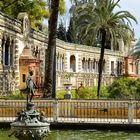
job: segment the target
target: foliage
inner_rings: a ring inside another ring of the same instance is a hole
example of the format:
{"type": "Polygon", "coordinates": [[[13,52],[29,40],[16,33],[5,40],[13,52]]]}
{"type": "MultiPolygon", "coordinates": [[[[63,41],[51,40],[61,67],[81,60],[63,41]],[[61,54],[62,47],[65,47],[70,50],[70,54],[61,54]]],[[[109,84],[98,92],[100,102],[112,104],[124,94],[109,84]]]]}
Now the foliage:
{"type": "MultiPolygon", "coordinates": [[[[72,99],[93,99],[97,98],[96,94],[97,90],[97,87],[95,86],[91,88],[87,87],[85,87],[78,90],[80,91],[72,89],[71,91],[72,99]]],[[[57,98],[60,99],[64,99],[64,95],[66,94],[66,90],[57,90],[56,95],[57,98]]],[[[101,90],[101,97],[104,98],[108,98],[109,94],[108,93],[107,87],[102,87],[101,90]]]]}
{"type": "Polygon", "coordinates": [[[76,95],[76,98],[81,99],[89,99],[96,98],[96,93],[92,91],[94,90],[91,88],[82,88],[80,89],[79,89],[76,95]]]}
{"type": "Polygon", "coordinates": [[[78,43],[79,41],[78,37],[77,39],[75,24],[74,17],[72,17],[71,16],[70,21],[67,32],[67,41],[71,43],[78,43]]]}
{"type": "Polygon", "coordinates": [[[44,18],[48,18],[49,16],[49,11],[46,7],[47,5],[45,0],[7,0],[9,1],[5,0],[2,0],[1,4],[2,3],[0,7],[1,11],[15,18],[17,17],[20,12],[27,12],[29,16],[29,18],[31,22],[32,27],[35,28],[40,28],[41,25],[44,18]]]}
{"type": "MultiPolygon", "coordinates": [[[[0,10],[5,13],[15,18],[17,18],[18,14],[21,12],[27,12],[27,13],[29,16],[30,22],[31,20],[31,25],[33,28],[41,30],[43,25],[43,20],[47,18],[49,18],[50,14],[50,9],[49,4],[50,0],[46,1],[47,0],[1,0],[0,3],[0,10]]],[[[65,12],[65,0],[60,0],[59,9],[60,14],[64,14],[65,12]]]]}
{"type": "MultiPolygon", "coordinates": [[[[66,94],[66,90],[57,90],[56,93],[56,98],[59,99],[64,99],[64,95],[66,94]]],[[[71,91],[72,98],[75,99],[76,98],[75,95],[76,97],[75,91],[73,88],[71,91]]]]}
{"type": "Polygon", "coordinates": [[[98,84],[98,88],[97,93],[99,98],[100,96],[100,89],[101,85],[102,73],[104,57],[104,51],[106,47],[106,43],[110,41],[111,39],[113,46],[117,46],[117,40],[121,38],[122,39],[124,40],[129,39],[127,42],[132,41],[129,37],[125,37],[129,35],[131,36],[132,31],[129,25],[131,25],[130,19],[131,20],[135,20],[133,21],[137,22],[135,17],[130,13],[127,11],[122,11],[114,12],[115,7],[117,7],[119,2],[120,1],[108,0],[104,1],[98,0],[94,0],[95,4],[87,3],[82,6],[78,7],[77,12],[79,16],[77,16],[78,26],[77,28],[80,33],[81,31],[82,37],[81,35],[82,40],[88,44],[94,45],[92,43],[96,42],[96,38],[101,45],[101,50],[99,64],[99,73],[98,84]],[[126,23],[128,22],[129,24],[126,23]]]}
{"type": "Polygon", "coordinates": [[[26,94],[18,90],[14,91],[12,91],[8,93],[9,94],[5,96],[1,96],[0,98],[3,99],[26,99],[26,94]]]}
{"type": "MultiPolygon", "coordinates": [[[[117,41],[116,38],[116,36],[125,38],[126,40],[126,34],[128,33],[128,29],[131,33],[132,32],[129,25],[125,22],[128,21],[131,25],[130,20],[130,19],[134,19],[132,20],[136,21],[135,17],[131,15],[128,11],[122,11],[114,12],[114,8],[118,6],[118,2],[116,2],[112,0],[108,0],[104,2],[103,2],[100,0],[95,0],[95,4],[86,3],[81,6],[77,7],[77,9],[76,11],[78,16],[77,17],[77,21],[81,21],[76,23],[78,23],[78,31],[82,33],[83,34],[83,38],[87,43],[89,42],[94,43],[97,37],[100,42],[101,38],[101,30],[102,28],[106,28],[107,36],[106,40],[109,39],[107,40],[113,39],[113,41],[117,41]]],[[[94,44],[89,44],[92,45],[94,44]]]]}
{"type": "Polygon", "coordinates": [[[26,97],[25,93],[20,93],[16,94],[13,94],[8,96],[8,98],[13,99],[26,99],[26,97]]]}
{"type": "Polygon", "coordinates": [[[65,0],[60,0],[59,5],[59,11],[60,15],[63,15],[65,12],[66,11],[65,6],[65,0]]]}
{"type": "Polygon", "coordinates": [[[57,30],[57,38],[64,41],[67,41],[66,30],[65,26],[64,28],[62,21],[59,25],[58,29],[57,30]]]}
{"type": "Polygon", "coordinates": [[[137,98],[135,99],[140,98],[140,79],[134,80],[135,79],[125,78],[121,78],[117,80],[112,83],[113,84],[108,87],[109,96],[110,98],[125,99],[135,98],[137,98]]]}
{"type": "Polygon", "coordinates": [[[134,48],[129,52],[129,55],[131,55],[135,57],[135,58],[139,60],[140,58],[140,39],[139,39],[136,44],[134,48]]]}

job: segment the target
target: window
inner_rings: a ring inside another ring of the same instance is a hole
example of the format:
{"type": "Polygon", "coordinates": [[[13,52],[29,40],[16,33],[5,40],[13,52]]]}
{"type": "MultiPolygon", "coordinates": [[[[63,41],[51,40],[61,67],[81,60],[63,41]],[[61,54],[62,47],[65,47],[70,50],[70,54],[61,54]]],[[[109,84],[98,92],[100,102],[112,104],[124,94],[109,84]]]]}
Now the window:
{"type": "Polygon", "coordinates": [[[70,71],[72,72],[76,72],[76,65],[75,67],[76,63],[76,60],[74,55],[70,56],[70,71]]]}
{"type": "Polygon", "coordinates": [[[26,82],[26,75],[24,73],[22,76],[22,82],[26,82]]]}
{"type": "Polygon", "coordinates": [[[114,61],[111,61],[111,74],[114,74],[114,61]]]}

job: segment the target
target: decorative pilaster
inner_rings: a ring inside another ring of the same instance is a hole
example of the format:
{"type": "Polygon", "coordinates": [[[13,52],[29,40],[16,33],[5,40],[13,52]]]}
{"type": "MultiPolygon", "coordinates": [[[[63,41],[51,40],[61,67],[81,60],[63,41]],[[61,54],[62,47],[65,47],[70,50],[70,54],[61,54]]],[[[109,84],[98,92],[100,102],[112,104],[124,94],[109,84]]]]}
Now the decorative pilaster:
{"type": "Polygon", "coordinates": [[[70,72],[70,52],[66,52],[65,59],[65,68],[66,72],[70,72]]]}
{"type": "Polygon", "coordinates": [[[106,58],[106,74],[110,74],[111,72],[110,67],[111,69],[110,65],[110,61],[109,58],[106,58]]]}
{"type": "Polygon", "coordinates": [[[2,55],[3,57],[2,52],[2,39],[3,37],[1,32],[0,34],[0,73],[3,71],[2,66],[2,55]]]}
{"type": "Polygon", "coordinates": [[[18,39],[16,39],[14,43],[15,43],[15,54],[14,52],[15,56],[14,62],[15,72],[15,90],[18,90],[19,88],[19,83],[20,85],[19,81],[20,83],[19,78],[19,52],[18,39]]]}
{"type": "Polygon", "coordinates": [[[76,68],[75,66],[75,72],[78,72],[79,67],[78,66],[78,62],[79,64],[78,59],[79,61],[78,53],[76,53],[75,56],[75,64],[76,68]]]}
{"type": "Polygon", "coordinates": [[[2,61],[2,55],[3,57],[2,52],[2,39],[3,37],[1,32],[0,35],[0,95],[2,95],[3,91],[3,85],[2,87],[3,80],[2,82],[3,77],[2,79],[3,74],[3,70],[2,61]]]}

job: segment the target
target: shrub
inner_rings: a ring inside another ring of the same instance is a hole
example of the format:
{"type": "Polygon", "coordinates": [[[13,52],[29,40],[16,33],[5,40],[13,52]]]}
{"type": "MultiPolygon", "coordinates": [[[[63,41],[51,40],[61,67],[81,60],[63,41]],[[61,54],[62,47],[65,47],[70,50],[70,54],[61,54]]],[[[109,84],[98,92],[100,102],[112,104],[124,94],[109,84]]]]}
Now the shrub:
{"type": "Polygon", "coordinates": [[[140,80],[136,80],[128,78],[121,78],[117,80],[116,80],[108,87],[109,97],[112,98],[125,99],[136,98],[138,95],[139,90],[140,92],[140,84],[139,82],[140,80]]]}
{"type": "Polygon", "coordinates": [[[79,89],[76,95],[76,98],[87,99],[95,98],[96,96],[95,91],[94,93],[92,88],[85,88],[87,87],[79,89]]]}
{"type": "Polygon", "coordinates": [[[21,92],[18,90],[11,92],[7,97],[7,98],[16,99],[26,99],[26,94],[21,92]]]}
{"type": "MultiPolygon", "coordinates": [[[[59,99],[64,99],[64,95],[66,94],[66,90],[57,90],[56,93],[56,98],[59,99]]],[[[75,96],[75,90],[73,88],[71,91],[71,95],[73,99],[77,98],[75,96]]]]}
{"type": "MultiPolygon", "coordinates": [[[[72,98],[75,99],[92,99],[97,98],[97,86],[95,86],[91,88],[87,87],[81,88],[76,92],[76,90],[72,89],[71,92],[72,98]]],[[[56,94],[56,98],[60,99],[64,99],[64,96],[66,92],[66,90],[57,90],[56,94]]],[[[108,94],[107,87],[103,86],[102,88],[101,86],[101,98],[107,98],[108,96],[108,94]]]]}
{"type": "Polygon", "coordinates": [[[135,97],[136,99],[140,99],[140,79],[139,77],[136,81],[136,92],[135,97]]]}

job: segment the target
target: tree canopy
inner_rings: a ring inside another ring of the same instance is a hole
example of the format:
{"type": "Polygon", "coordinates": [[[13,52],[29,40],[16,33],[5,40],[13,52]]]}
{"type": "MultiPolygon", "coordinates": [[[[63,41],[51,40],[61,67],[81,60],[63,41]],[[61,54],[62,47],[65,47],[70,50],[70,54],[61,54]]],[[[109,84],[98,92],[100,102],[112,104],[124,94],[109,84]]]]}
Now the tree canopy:
{"type": "MultiPolygon", "coordinates": [[[[17,18],[17,17],[20,12],[27,12],[27,13],[29,16],[30,22],[31,20],[31,25],[33,28],[40,29],[42,26],[43,20],[49,18],[50,14],[50,11],[49,2],[51,2],[51,0],[21,0],[1,0],[0,3],[0,10],[5,13],[15,18],[17,18]]],[[[60,5],[59,9],[61,15],[62,14],[65,12],[65,0],[60,0],[60,5]]]]}
{"type": "Polygon", "coordinates": [[[108,41],[111,41],[114,48],[117,45],[118,39],[124,39],[122,40],[127,42],[131,41],[130,42],[133,40],[127,40],[132,38],[128,37],[132,35],[132,31],[130,27],[131,23],[131,20],[137,22],[136,18],[129,12],[127,11],[117,11],[113,10],[118,6],[119,1],[109,0],[101,1],[103,0],[91,0],[95,3],[94,4],[90,2],[88,3],[83,4],[82,6],[78,7],[77,11],[76,20],[78,21],[77,28],[78,32],[81,34],[81,39],[88,44],[93,44],[97,40],[98,43],[100,44],[101,50],[99,62],[99,71],[98,88],[97,93],[98,91],[98,98],[100,95],[100,90],[102,75],[103,64],[104,58],[104,51],[108,41]]]}

